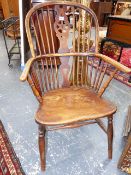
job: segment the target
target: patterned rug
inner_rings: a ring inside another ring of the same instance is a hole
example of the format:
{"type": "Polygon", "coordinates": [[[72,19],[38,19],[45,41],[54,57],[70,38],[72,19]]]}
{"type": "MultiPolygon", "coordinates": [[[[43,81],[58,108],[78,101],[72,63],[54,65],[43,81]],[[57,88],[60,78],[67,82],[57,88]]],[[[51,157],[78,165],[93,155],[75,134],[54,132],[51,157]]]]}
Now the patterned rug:
{"type": "MultiPolygon", "coordinates": [[[[111,43],[112,42],[106,42],[103,48],[103,54],[108,56],[115,60],[118,60],[118,57],[120,53],[120,47],[111,43]]],[[[121,59],[120,58],[120,63],[130,68],[131,68],[131,49],[124,48],[122,52],[121,59]]],[[[118,71],[115,76],[115,80],[116,79],[127,85],[131,87],[131,82],[129,82],[129,79],[131,79],[131,75],[123,73],[123,72],[118,71]]],[[[109,70],[112,71],[112,69],[109,70]]]]}
{"type": "Polygon", "coordinates": [[[11,143],[5,130],[3,125],[1,121],[0,122],[0,175],[25,175],[24,171],[23,171],[20,163],[19,160],[16,155],[13,148],[11,143]]]}

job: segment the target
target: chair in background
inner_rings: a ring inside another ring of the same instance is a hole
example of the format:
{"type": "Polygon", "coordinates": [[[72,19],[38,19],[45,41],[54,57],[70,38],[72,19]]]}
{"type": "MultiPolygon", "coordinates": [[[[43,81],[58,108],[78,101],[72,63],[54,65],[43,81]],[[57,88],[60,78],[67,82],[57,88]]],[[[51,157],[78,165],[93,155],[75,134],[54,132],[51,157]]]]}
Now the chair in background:
{"type": "Polygon", "coordinates": [[[118,163],[118,168],[120,168],[120,169],[128,174],[131,174],[131,105],[129,105],[128,110],[128,111],[126,119],[124,128],[123,135],[124,136],[127,143],[125,145],[122,153],[118,163]]]}
{"type": "Polygon", "coordinates": [[[120,15],[125,16],[131,15],[131,2],[123,0],[124,1],[117,1],[114,11],[115,16],[116,15],[120,15]]]}
{"type": "Polygon", "coordinates": [[[93,11],[94,11],[97,16],[99,24],[99,26],[103,27],[106,26],[107,26],[107,20],[108,16],[112,14],[113,3],[112,0],[104,0],[98,1],[92,0],[90,6],[93,11]]]}
{"type": "Polygon", "coordinates": [[[97,18],[92,10],[80,4],[69,2],[46,2],[33,7],[28,13],[26,19],[26,30],[32,56],[28,61],[20,78],[21,81],[28,81],[39,103],[39,107],[35,115],[35,119],[39,127],[39,148],[41,164],[41,169],[45,171],[45,135],[47,131],[51,131],[59,129],[63,129],[74,128],[90,124],[98,124],[108,136],[108,156],[110,160],[112,157],[113,123],[113,115],[116,111],[116,106],[111,102],[105,100],[102,96],[118,69],[119,70],[129,73],[130,69],[113,60],[108,57],[98,53],[98,40],[99,42],[98,31],[99,31],[97,18]],[[109,66],[114,67],[114,71],[110,74],[105,74],[109,66]],[[102,121],[105,116],[108,120],[108,125],[106,129],[102,121]],[[92,44],[90,44],[92,39],[94,40],[93,45],[93,52],[91,52],[91,48],[92,44]],[[60,65],[57,64],[57,59],[60,59],[60,65]],[[34,31],[34,35],[32,36],[31,27],[34,31]],[[57,46],[56,43],[56,38],[57,40],[57,46]]]}
{"type": "Polygon", "coordinates": [[[11,64],[11,60],[15,60],[17,59],[16,58],[14,59],[12,57],[17,54],[18,56],[19,54],[20,58],[17,58],[18,59],[22,58],[21,57],[21,52],[20,45],[21,45],[20,38],[21,40],[20,35],[20,30],[19,17],[10,17],[10,18],[3,20],[1,23],[3,27],[2,29],[3,31],[3,36],[5,44],[6,52],[7,50],[8,59],[9,61],[8,66],[10,67],[14,66],[11,64]],[[13,39],[12,46],[13,47],[9,46],[12,44],[9,41],[9,37],[12,41],[13,39]]]}

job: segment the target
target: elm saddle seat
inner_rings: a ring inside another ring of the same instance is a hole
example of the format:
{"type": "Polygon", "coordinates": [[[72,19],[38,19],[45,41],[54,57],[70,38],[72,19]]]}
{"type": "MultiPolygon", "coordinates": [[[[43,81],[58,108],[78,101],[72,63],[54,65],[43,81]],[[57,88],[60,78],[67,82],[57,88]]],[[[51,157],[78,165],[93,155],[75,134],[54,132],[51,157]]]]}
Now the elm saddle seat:
{"type": "Polygon", "coordinates": [[[36,113],[35,118],[38,125],[38,139],[40,158],[41,166],[41,170],[45,171],[46,163],[46,132],[61,129],[74,128],[90,124],[97,124],[107,134],[108,146],[108,158],[112,159],[113,129],[113,115],[116,111],[116,107],[113,103],[106,100],[102,97],[103,94],[107,88],[117,71],[122,71],[129,74],[131,70],[118,62],[104,55],[98,53],[99,35],[99,27],[97,18],[93,11],[87,7],[77,3],[69,2],[62,2],[44,2],[33,7],[27,14],[25,24],[32,57],[27,62],[24,70],[20,78],[21,82],[27,80],[35,96],[39,103],[39,107],[36,113]],[[90,42],[94,38],[93,44],[94,46],[93,51],[91,53],[90,42]],[[107,128],[104,124],[102,120],[105,116],[107,119],[107,128]],[[113,67],[113,72],[108,72],[109,65],[113,67]],[[69,48],[69,42],[71,45],[69,48]]]}
{"type": "Polygon", "coordinates": [[[91,120],[103,117],[108,116],[116,112],[116,106],[111,103],[113,102],[110,102],[104,99],[99,97],[91,90],[87,88],[69,87],[71,88],[64,88],[52,90],[46,93],[45,94],[42,98],[43,100],[38,109],[36,113],[35,118],[37,122],[45,125],[49,125],[68,124],[74,122],[80,122],[86,120],[91,120]]]}

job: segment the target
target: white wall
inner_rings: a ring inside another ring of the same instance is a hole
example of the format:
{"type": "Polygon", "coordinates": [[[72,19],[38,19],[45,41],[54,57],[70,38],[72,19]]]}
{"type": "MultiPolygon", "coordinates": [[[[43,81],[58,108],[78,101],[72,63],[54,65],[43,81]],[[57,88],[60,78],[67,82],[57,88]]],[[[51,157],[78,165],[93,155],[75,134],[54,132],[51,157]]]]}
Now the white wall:
{"type": "Polygon", "coordinates": [[[25,59],[24,50],[24,40],[23,27],[23,12],[22,8],[23,10],[22,0],[19,0],[19,11],[20,23],[20,27],[21,41],[21,68],[23,69],[25,64],[24,57],[25,59]]]}

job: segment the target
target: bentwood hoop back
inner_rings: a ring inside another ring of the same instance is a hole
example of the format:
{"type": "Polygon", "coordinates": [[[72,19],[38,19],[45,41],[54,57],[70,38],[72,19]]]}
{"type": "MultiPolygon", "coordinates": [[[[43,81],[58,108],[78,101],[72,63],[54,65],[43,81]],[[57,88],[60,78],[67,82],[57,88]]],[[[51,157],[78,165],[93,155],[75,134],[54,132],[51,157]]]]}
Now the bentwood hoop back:
{"type": "Polygon", "coordinates": [[[39,147],[41,163],[41,169],[45,171],[45,136],[46,132],[61,129],[74,128],[94,123],[99,125],[107,135],[108,139],[108,157],[112,159],[113,122],[113,115],[116,111],[116,107],[110,102],[104,99],[102,96],[118,69],[119,70],[130,74],[130,69],[124,66],[108,57],[98,53],[98,45],[99,39],[98,34],[99,30],[97,18],[92,10],[80,4],[69,2],[45,2],[32,8],[27,15],[26,20],[26,29],[32,57],[28,61],[20,78],[21,81],[28,81],[39,103],[39,107],[35,115],[35,119],[39,126],[39,147]],[[106,116],[108,120],[108,125],[106,129],[101,119],[106,116]],[[115,70],[111,73],[107,72],[110,65],[115,70]]]}

